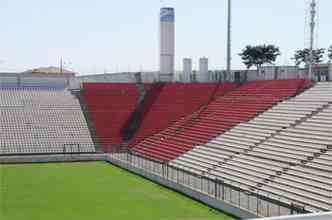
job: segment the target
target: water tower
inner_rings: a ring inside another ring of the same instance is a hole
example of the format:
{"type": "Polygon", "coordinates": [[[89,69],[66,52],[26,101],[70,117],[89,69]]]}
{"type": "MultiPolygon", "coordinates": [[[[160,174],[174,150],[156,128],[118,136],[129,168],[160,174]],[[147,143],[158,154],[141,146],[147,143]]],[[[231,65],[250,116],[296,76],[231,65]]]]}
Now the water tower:
{"type": "Polygon", "coordinates": [[[173,80],[174,70],[174,65],[175,43],[175,15],[174,8],[166,7],[160,9],[160,71],[159,80],[165,82],[169,82],[173,80]]]}
{"type": "Polygon", "coordinates": [[[190,58],[184,58],[183,61],[183,81],[186,82],[191,82],[192,72],[193,74],[192,67],[192,59],[190,58]]]}

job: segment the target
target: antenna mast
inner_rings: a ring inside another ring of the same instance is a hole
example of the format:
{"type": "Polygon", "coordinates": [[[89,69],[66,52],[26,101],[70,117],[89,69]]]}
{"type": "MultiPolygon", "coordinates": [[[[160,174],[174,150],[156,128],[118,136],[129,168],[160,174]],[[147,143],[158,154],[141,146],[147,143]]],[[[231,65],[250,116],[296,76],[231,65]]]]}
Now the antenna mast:
{"type": "Polygon", "coordinates": [[[317,13],[316,7],[317,5],[316,0],[312,0],[311,4],[310,5],[310,13],[311,17],[310,22],[310,42],[309,53],[308,72],[308,77],[309,79],[313,79],[313,70],[314,56],[313,52],[314,42],[314,37],[315,29],[316,21],[315,23],[316,17],[316,11],[317,13]]]}
{"type": "Polygon", "coordinates": [[[228,16],[227,33],[227,75],[230,76],[231,74],[231,21],[232,15],[231,17],[232,9],[231,0],[228,0],[228,16]]]}
{"type": "Polygon", "coordinates": [[[63,71],[63,60],[61,56],[60,58],[60,72],[62,75],[63,71]]]}

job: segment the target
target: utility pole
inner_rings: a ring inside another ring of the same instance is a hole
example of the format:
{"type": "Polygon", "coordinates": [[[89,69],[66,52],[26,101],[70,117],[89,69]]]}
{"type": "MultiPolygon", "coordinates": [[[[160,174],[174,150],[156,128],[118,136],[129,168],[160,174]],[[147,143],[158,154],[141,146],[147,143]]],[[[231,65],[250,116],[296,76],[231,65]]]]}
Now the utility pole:
{"type": "Polygon", "coordinates": [[[60,58],[60,72],[62,75],[63,71],[63,60],[61,56],[60,58]]]}
{"type": "Polygon", "coordinates": [[[310,5],[310,13],[311,17],[310,22],[310,40],[309,55],[308,72],[308,77],[311,81],[314,77],[313,76],[313,70],[314,56],[313,52],[314,42],[314,37],[315,29],[316,21],[315,23],[316,15],[316,7],[317,5],[316,0],[312,0],[311,4],[310,5]]]}
{"type": "Polygon", "coordinates": [[[231,0],[228,0],[228,15],[227,32],[227,75],[230,76],[231,74],[231,27],[232,9],[231,0]]]}

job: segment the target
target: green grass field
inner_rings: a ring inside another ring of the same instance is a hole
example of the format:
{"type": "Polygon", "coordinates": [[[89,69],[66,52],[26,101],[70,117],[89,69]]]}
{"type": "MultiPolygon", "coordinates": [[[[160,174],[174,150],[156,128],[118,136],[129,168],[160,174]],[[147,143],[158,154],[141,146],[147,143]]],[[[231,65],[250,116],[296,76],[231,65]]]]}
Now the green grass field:
{"type": "Polygon", "coordinates": [[[135,175],[106,163],[102,162],[90,162],[86,163],[33,164],[29,165],[0,165],[0,220],[130,220],[215,220],[228,220],[233,218],[218,212],[207,207],[182,195],[169,190],[135,175]]]}

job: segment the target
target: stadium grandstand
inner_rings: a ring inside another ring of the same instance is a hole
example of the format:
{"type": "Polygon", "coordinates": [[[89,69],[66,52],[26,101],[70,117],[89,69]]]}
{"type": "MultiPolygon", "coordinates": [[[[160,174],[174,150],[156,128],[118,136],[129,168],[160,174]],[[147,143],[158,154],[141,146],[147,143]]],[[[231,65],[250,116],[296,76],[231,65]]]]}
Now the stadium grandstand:
{"type": "MultiPolygon", "coordinates": [[[[297,13],[292,2],[287,0],[287,7],[276,1],[242,1],[235,6],[242,8],[236,20],[242,26],[236,28],[238,39],[232,41],[232,0],[227,0],[227,8],[219,1],[210,2],[198,1],[193,4],[173,1],[184,13],[178,29],[184,34],[181,39],[189,43],[183,47],[188,51],[175,51],[175,7],[161,7],[158,21],[159,39],[159,70],[155,69],[151,44],[151,35],[144,25],[149,25],[153,10],[140,2],[102,1],[95,3],[60,1],[55,2],[19,4],[5,4],[3,41],[4,45],[0,61],[1,69],[10,70],[27,66],[32,69],[22,72],[0,72],[0,220],[178,220],[230,220],[247,219],[282,220],[332,220],[332,47],[320,48],[315,36],[330,36],[318,33],[319,3],[315,0],[305,0],[305,26],[309,25],[311,31],[304,29],[305,36],[292,34],[295,26],[302,27],[297,23],[291,23],[297,13]],[[47,66],[60,52],[75,59],[75,70],[82,69],[82,74],[67,70],[72,63],[61,58],[59,67],[47,66]],[[227,28],[227,45],[224,57],[220,44],[212,41],[213,37],[220,40],[220,19],[225,20],[227,28]],[[303,36],[305,48],[295,51],[291,61],[296,65],[277,66],[280,60],[289,58],[290,49],[297,47],[303,36]],[[232,58],[234,43],[255,42],[260,39],[267,39],[259,45],[235,45],[244,47],[237,60],[232,58]],[[182,71],[178,71],[178,54],[188,54],[183,59],[182,71]],[[32,68],[28,62],[37,61],[48,67],[32,68]],[[220,9],[214,11],[219,3],[227,10],[227,21],[220,9]],[[209,58],[192,51],[212,55],[213,65],[209,68],[209,58]],[[107,65],[114,65],[117,73],[107,73],[107,65]],[[282,14],[275,20],[268,18],[270,12],[282,14]],[[142,71],[146,61],[153,71],[142,71]],[[224,70],[217,69],[223,60],[227,62],[224,70]],[[269,45],[265,42],[279,42],[283,55],[277,45],[269,45]],[[4,62],[9,59],[18,59],[15,65],[4,62]],[[139,66],[140,72],[129,71],[134,65],[139,66]],[[265,36],[257,36],[263,26],[265,36]],[[286,38],[278,37],[279,33],[287,33],[286,38]],[[128,72],[123,72],[123,65],[128,66],[128,72]],[[214,23],[206,19],[212,14],[214,23]],[[246,69],[234,70],[244,64],[246,69]],[[105,70],[101,75],[101,64],[105,70]],[[21,39],[29,39],[28,44],[21,39]],[[202,41],[203,47],[197,47],[202,41]]],[[[159,5],[167,5],[163,0],[159,5]]]]}
{"type": "Polygon", "coordinates": [[[202,201],[212,207],[241,218],[280,216],[298,213],[318,213],[332,210],[332,135],[332,82],[315,82],[304,79],[266,80],[257,80],[240,83],[223,82],[205,83],[83,83],[79,89],[72,90],[64,85],[60,87],[58,81],[50,81],[47,75],[42,81],[40,76],[2,76],[0,94],[1,129],[0,138],[0,158],[2,163],[92,160],[105,160],[202,201]]]}

